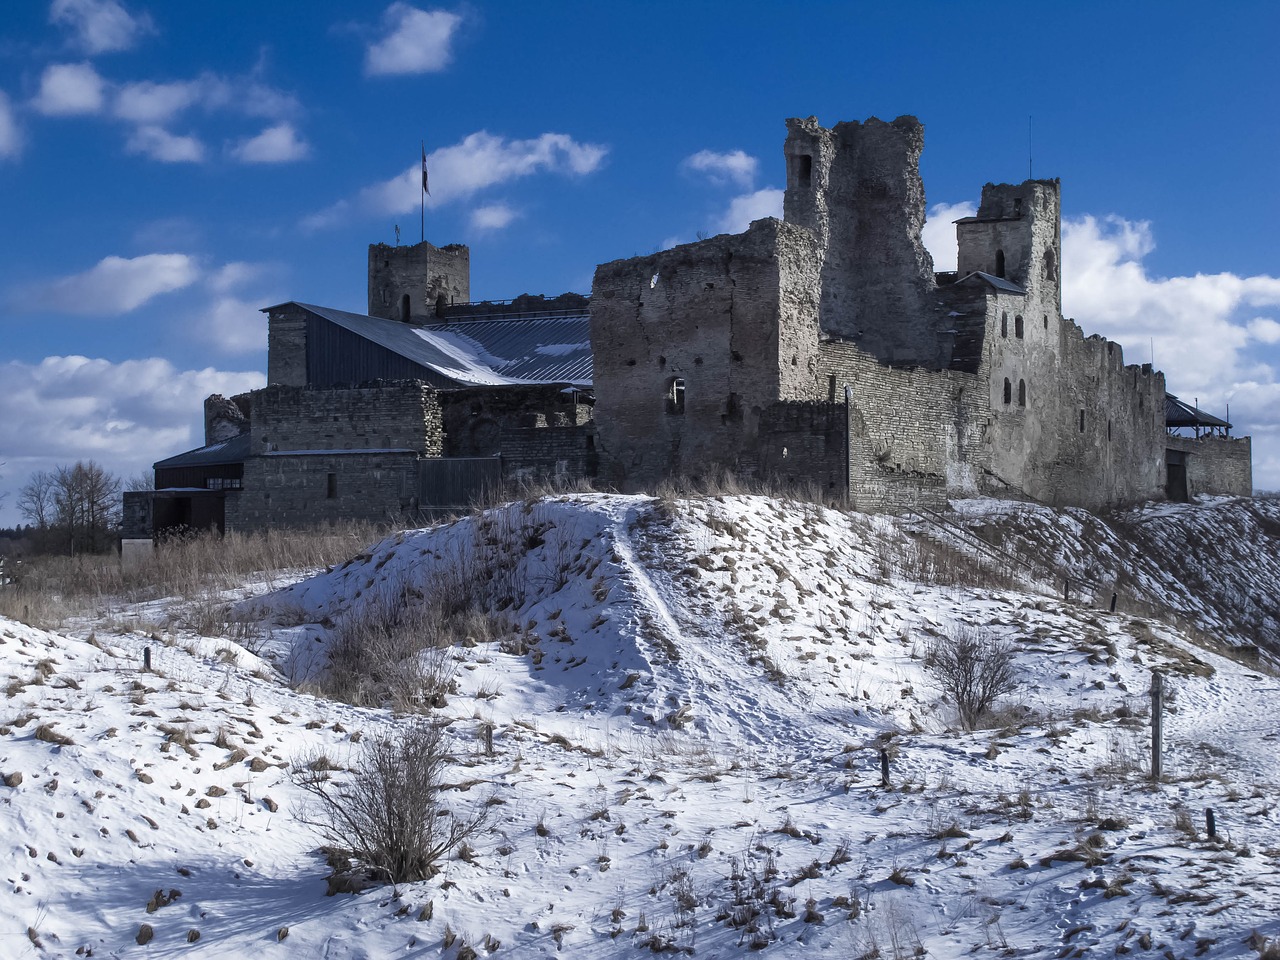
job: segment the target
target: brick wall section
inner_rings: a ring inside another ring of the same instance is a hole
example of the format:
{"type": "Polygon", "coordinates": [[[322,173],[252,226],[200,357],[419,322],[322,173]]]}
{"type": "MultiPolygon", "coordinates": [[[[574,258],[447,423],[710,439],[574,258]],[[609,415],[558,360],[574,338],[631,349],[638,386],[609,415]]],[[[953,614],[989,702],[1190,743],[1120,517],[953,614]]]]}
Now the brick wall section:
{"type": "Polygon", "coordinates": [[[284,527],[305,527],[345,520],[410,521],[416,509],[417,457],[414,453],[368,453],[354,452],[304,455],[275,454],[252,457],[245,463],[245,488],[238,496],[226,498],[226,528],[240,531],[284,527]]]}
{"type": "Polygon", "coordinates": [[[1186,453],[1187,488],[1190,496],[1212,493],[1239,496],[1252,496],[1251,438],[1193,437],[1166,436],[1166,448],[1186,453]]]}
{"type": "MultiPolygon", "coordinates": [[[[418,381],[394,381],[347,389],[312,389],[272,386],[253,393],[250,448],[254,454],[308,450],[408,449],[425,456],[441,456],[443,451],[443,427],[437,391],[418,381]]],[[[245,486],[251,485],[246,471],[245,486]]]]}

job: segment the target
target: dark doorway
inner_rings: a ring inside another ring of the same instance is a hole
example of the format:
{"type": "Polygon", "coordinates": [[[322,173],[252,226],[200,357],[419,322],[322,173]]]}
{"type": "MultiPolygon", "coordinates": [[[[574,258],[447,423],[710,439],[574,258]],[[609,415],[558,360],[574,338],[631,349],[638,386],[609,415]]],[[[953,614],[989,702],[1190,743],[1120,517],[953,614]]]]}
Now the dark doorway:
{"type": "Polygon", "coordinates": [[[1166,495],[1170,501],[1179,502],[1189,502],[1189,496],[1185,458],[1185,454],[1179,452],[1167,451],[1166,456],[1167,472],[1166,495]]]}

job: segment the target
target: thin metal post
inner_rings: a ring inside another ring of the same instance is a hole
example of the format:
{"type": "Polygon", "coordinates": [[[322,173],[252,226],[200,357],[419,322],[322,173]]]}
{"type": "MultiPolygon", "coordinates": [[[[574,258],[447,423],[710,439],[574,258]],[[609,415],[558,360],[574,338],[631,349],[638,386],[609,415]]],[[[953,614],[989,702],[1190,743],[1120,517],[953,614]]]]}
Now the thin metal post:
{"type": "Polygon", "coordinates": [[[1162,764],[1162,753],[1163,725],[1162,721],[1163,699],[1163,675],[1157,671],[1152,674],[1151,697],[1151,729],[1152,733],[1151,748],[1151,780],[1160,781],[1163,775],[1162,764]]]}
{"type": "Polygon", "coordinates": [[[143,659],[144,667],[144,671],[151,672],[152,666],[151,648],[149,646],[144,648],[144,655],[143,659]]]}
{"type": "Polygon", "coordinates": [[[890,784],[890,762],[888,750],[883,748],[880,751],[880,755],[882,779],[882,786],[887,788],[890,784]]]}

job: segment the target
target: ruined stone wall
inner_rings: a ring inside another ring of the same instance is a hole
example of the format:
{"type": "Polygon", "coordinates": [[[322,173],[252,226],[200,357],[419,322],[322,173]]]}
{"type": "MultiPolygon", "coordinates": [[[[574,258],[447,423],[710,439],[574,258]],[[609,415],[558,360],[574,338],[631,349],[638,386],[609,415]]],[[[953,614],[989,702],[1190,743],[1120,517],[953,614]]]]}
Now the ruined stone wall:
{"type": "Polygon", "coordinates": [[[550,479],[561,481],[592,478],[596,476],[598,462],[594,448],[594,424],[577,426],[550,426],[510,428],[503,431],[502,460],[504,480],[530,483],[550,479]]]}
{"type": "Polygon", "coordinates": [[[1024,288],[1031,299],[1051,315],[1061,313],[1060,284],[1061,243],[1060,228],[1060,182],[1054,180],[1029,180],[1019,184],[984,184],[978,215],[957,222],[958,254],[958,272],[961,277],[975,270],[1006,279],[1024,288]]]}
{"type": "MultiPolygon", "coordinates": [[[[275,452],[376,449],[410,450],[425,456],[441,456],[443,448],[443,425],[436,391],[419,381],[396,381],[349,389],[313,389],[273,386],[254,392],[252,401],[251,448],[253,455],[275,452]]],[[[245,487],[251,484],[246,470],[245,487]]]]}
{"type": "Polygon", "coordinates": [[[516,431],[544,429],[585,425],[592,419],[592,407],[583,401],[582,394],[555,386],[530,385],[517,387],[460,389],[442,392],[439,398],[445,434],[444,456],[453,457],[484,457],[507,453],[506,437],[516,431]]]}
{"type": "Polygon", "coordinates": [[[784,203],[786,221],[808,227],[817,239],[822,261],[820,327],[826,335],[854,341],[885,362],[939,364],[940,350],[932,258],[922,244],[921,233],[925,218],[925,193],[917,164],[923,147],[923,126],[913,117],[901,117],[889,124],[872,117],[864,123],[844,122],[827,131],[813,118],[787,120],[787,186],[784,203]]]}
{"type": "Polygon", "coordinates": [[[226,529],[240,531],[285,527],[306,527],[347,520],[384,521],[409,521],[416,511],[417,455],[409,452],[390,453],[353,451],[307,454],[270,454],[252,457],[245,464],[244,490],[226,500],[226,529]]]}
{"type": "Polygon", "coordinates": [[[949,496],[962,497],[989,492],[990,447],[987,434],[991,413],[985,381],[979,376],[958,371],[887,367],[852,343],[834,342],[822,344],[819,377],[814,386],[841,402],[849,386],[849,494],[855,508],[869,510],[907,510],[914,502],[937,503],[949,496]]]}
{"type": "Polygon", "coordinates": [[[244,408],[235,398],[229,399],[215,393],[204,400],[204,441],[206,446],[233,438],[249,429],[249,421],[244,408]]]}
{"type": "Polygon", "coordinates": [[[1166,449],[1183,452],[1186,456],[1187,491],[1190,496],[1213,495],[1252,496],[1251,441],[1250,437],[1236,438],[1210,436],[1201,438],[1172,436],[1166,436],[1166,449]]]}
{"type": "Polygon", "coordinates": [[[270,310],[268,318],[268,383],[294,387],[304,387],[307,382],[306,342],[307,312],[297,305],[287,304],[270,310]]]}
{"type": "Polygon", "coordinates": [[[700,475],[715,469],[737,470],[753,456],[762,410],[781,399],[792,399],[800,379],[812,377],[816,366],[818,263],[813,238],[807,230],[772,220],[761,220],[739,236],[720,236],[648,256],[606,263],[596,269],[591,305],[591,328],[595,370],[596,419],[602,476],[627,488],[650,486],[671,475],[700,475]]]}
{"type": "Polygon", "coordinates": [[[820,497],[844,501],[847,487],[847,467],[845,461],[847,429],[847,410],[844,404],[821,401],[787,401],[768,406],[762,413],[755,462],[750,464],[751,472],[772,483],[796,487],[807,486],[820,497]]]}
{"type": "Polygon", "coordinates": [[[461,243],[437,247],[426,241],[410,246],[370,245],[368,263],[368,315],[377,317],[422,323],[435,321],[439,306],[470,301],[470,275],[469,248],[461,243]]]}

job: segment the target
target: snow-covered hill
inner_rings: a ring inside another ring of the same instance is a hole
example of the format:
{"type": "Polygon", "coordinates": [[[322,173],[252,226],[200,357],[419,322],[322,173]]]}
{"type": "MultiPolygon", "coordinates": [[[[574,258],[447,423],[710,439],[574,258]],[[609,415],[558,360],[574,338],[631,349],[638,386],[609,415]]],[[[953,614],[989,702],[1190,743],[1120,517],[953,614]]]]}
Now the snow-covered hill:
{"type": "MultiPolygon", "coordinates": [[[[287,957],[625,956],[662,947],[714,958],[755,947],[772,956],[948,956],[988,951],[1042,957],[1124,953],[1249,958],[1266,937],[1280,937],[1280,843],[1275,839],[1280,768],[1271,703],[1280,684],[1268,667],[1276,636],[1280,505],[1253,500],[1153,508],[1107,519],[981,500],[945,517],[877,518],[756,496],[676,500],[586,495],[524,502],[385,540],[347,563],[264,597],[250,584],[236,598],[256,655],[228,639],[194,637],[163,621],[163,604],[132,611],[148,620],[139,631],[86,622],[61,635],[0,619],[0,660],[8,687],[0,734],[0,830],[5,835],[0,956],[276,956],[287,957]],[[339,768],[354,764],[367,738],[406,722],[385,710],[349,706],[309,694],[345,628],[377,609],[446,604],[486,614],[446,652],[452,687],[443,707],[458,753],[448,804],[489,807],[489,827],[430,881],[328,898],[318,835],[300,821],[304,796],[290,771],[323,755],[339,768]],[[931,647],[967,627],[1011,644],[1019,680],[994,729],[962,734],[928,664],[931,647]],[[1167,675],[1165,782],[1148,781],[1148,693],[1153,669],[1167,675]],[[890,786],[880,785],[880,749],[891,754],[890,786]],[[1204,808],[1215,811],[1218,837],[1206,837],[1204,808]]],[[[112,624],[127,623],[131,611],[114,606],[112,624]]]]}

